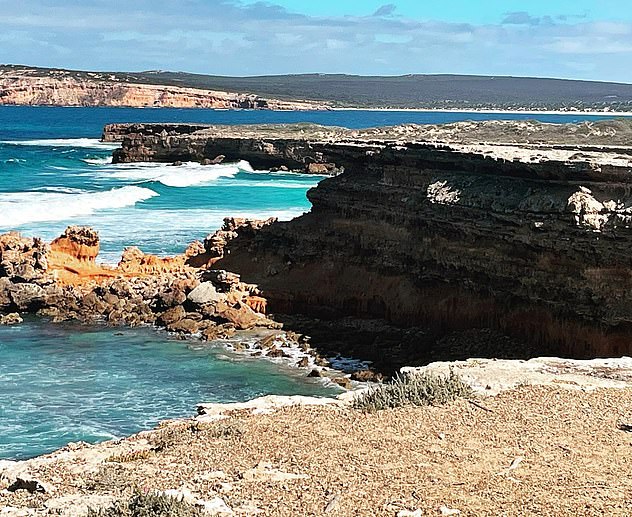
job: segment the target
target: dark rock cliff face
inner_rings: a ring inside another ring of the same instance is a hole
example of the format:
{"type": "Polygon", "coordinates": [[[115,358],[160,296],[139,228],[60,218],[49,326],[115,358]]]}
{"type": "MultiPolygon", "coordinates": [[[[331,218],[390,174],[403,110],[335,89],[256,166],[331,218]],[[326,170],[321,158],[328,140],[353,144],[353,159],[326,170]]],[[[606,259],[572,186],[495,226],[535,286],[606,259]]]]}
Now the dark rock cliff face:
{"type": "MultiPolygon", "coordinates": [[[[322,142],[230,138],[184,139],[176,149],[202,149],[207,156],[222,154],[232,158],[250,159],[254,166],[295,165],[310,160],[335,164],[346,172],[323,181],[307,194],[313,205],[311,212],[290,222],[272,224],[255,233],[232,240],[217,267],[239,272],[246,281],[259,284],[268,299],[271,311],[329,319],[347,316],[381,321],[403,328],[427,329],[407,343],[406,360],[428,357],[436,343],[452,332],[482,327],[515,337],[539,353],[583,357],[632,354],[632,194],[629,165],[607,156],[597,160],[557,160],[543,155],[540,161],[503,160],[451,146],[373,142],[322,142]]],[[[164,147],[155,144],[142,153],[161,159],[164,147]]],[[[401,353],[395,342],[382,355],[401,353]]]]}
{"type": "Polygon", "coordinates": [[[588,167],[573,168],[559,164],[532,165],[497,162],[474,155],[419,148],[411,148],[374,156],[337,177],[326,180],[308,194],[313,206],[312,212],[293,221],[269,226],[248,241],[233,241],[221,266],[238,272],[265,289],[273,311],[296,312],[326,316],[345,314],[362,317],[381,318],[398,325],[422,325],[435,329],[438,334],[473,327],[491,327],[513,334],[552,353],[583,357],[632,353],[631,231],[627,211],[619,207],[631,204],[629,185],[621,180],[631,171],[596,171],[588,167]]]}

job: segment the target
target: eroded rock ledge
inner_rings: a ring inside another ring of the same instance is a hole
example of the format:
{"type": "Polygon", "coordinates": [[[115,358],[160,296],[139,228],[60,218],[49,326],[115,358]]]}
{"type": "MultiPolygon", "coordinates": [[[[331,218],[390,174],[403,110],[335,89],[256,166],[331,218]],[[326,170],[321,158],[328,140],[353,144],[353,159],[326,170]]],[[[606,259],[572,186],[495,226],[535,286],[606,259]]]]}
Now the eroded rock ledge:
{"type": "MultiPolygon", "coordinates": [[[[0,235],[0,325],[18,324],[22,322],[21,314],[35,313],[55,321],[76,320],[81,322],[132,326],[152,324],[183,336],[195,335],[206,341],[235,338],[234,349],[247,351],[258,356],[295,358],[299,367],[311,369],[328,363],[311,350],[306,337],[281,331],[282,325],[266,316],[267,302],[255,285],[242,282],[239,275],[213,267],[227,241],[242,232],[249,233],[272,221],[257,221],[238,219],[227,219],[223,228],[208,236],[204,242],[195,241],[182,255],[163,258],[145,254],[136,247],[126,248],[117,267],[100,266],[96,261],[100,245],[98,233],[91,228],[72,226],[49,245],[38,238],[26,238],[15,232],[0,235]],[[253,331],[246,334],[235,334],[240,331],[253,331]],[[288,347],[297,349],[290,355],[288,347]]],[[[338,376],[338,384],[350,386],[349,378],[338,376]]]]}
{"type": "Polygon", "coordinates": [[[248,159],[256,168],[283,167],[300,169],[310,163],[329,164],[345,173],[325,180],[307,194],[313,205],[311,212],[288,223],[276,223],[229,242],[230,253],[217,265],[236,272],[262,288],[273,312],[328,318],[344,316],[375,319],[404,328],[423,329],[388,344],[368,340],[363,352],[375,360],[385,356],[396,366],[438,358],[432,354],[437,342],[455,332],[488,327],[528,344],[530,355],[558,355],[578,357],[613,356],[632,353],[632,264],[631,126],[624,121],[561,126],[524,122],[464,123],[447,126],[413,126],[357,131],[300,125],[235,128],[210,127],[183,134],[162,129],[160,134],[130,125],[114,158],[119,161],[153,160],[157,161],[196,160],[224,155],[227,160],[248,159]]]}

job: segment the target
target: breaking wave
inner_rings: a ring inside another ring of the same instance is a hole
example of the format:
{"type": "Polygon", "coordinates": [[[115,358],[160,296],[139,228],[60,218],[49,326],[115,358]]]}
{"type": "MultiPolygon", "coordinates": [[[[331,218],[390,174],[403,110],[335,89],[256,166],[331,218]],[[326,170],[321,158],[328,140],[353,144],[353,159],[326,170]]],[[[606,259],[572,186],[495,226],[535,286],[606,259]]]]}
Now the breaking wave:
{"type": "Polygon", "coordinates": [[[239,171],[252,171],[249,162],[242,161],[234,164],[204,165],[193,162],[187,162],[180,166],[173,166],[169,164],[145,163],[121,164],[105,170],[101,173],[102,177],[139,182],[155,181],[167,186],[180,188],[212,182],[221,178],[234,177],[239,171]]]}
{"type": "Polygon", "coordinates": [[[2,141],[0,143],[10,145],[32,146],[49,147],[65,147],[84,148],[107,149],[113,150],[121,146],[116,143],[106,143],[102,142],[98,139],[82,138],[73,138],[71,139],[36,139],[30,140],[2,141]]]}
{"type": "Polygon", "coordinates": [[[135,186],[128,186],[100,192],[38,192],[4,193],[0,194],[0,228],[13,228],[28,223],[63,220],[82,215],[89,215],[99,210],[126,207],[151,198],[159,194],[149,189],[135,186]]]}
{"type": "Polygon", "coordinates": [[[112,157],[110,156],[111,157],[93,158],[86,158],[82,160],[85,163],[92,165],[107,165],[112,163],[112,157]]]}

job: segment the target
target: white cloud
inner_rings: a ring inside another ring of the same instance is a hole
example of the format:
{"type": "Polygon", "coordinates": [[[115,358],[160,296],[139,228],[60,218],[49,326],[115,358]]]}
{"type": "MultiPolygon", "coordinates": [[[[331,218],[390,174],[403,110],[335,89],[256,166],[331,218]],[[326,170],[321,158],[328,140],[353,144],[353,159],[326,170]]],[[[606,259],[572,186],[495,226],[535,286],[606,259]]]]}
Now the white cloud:
{"type": "Polygon", "coordinates": [[[499,24],[480,25],[417,20],[394,15],[393,4],[385,4],[371,16],[316,17],[293,13],[272,3],[245,4],[235,0],[183,0],[176,3],[168,0],[103,1],[55,0],[0,0],[1,61],[6,62],[105,70],[171,69],[205,73],[244,75],[312,72],[366,74],[461,73],[568,77],[632,82],[632,70],[620,64],[632,62],[632,22],[590,21],[583,16],[535,17],[526,12],[508,13],[499,24]]]}

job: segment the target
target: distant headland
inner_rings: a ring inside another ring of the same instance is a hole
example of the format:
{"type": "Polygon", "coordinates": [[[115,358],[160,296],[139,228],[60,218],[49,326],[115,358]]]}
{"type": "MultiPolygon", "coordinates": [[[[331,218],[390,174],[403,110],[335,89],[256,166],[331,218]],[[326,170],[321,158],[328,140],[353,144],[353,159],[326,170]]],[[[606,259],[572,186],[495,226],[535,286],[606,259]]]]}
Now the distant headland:
{"type": "Polygon", "coordinates": [[[99,106],[154,107],[226,109],[315,110],[341,109],[444,110],[536,112],[632,113],[632,84],[542,78],[454,75],[361,76],[335,74],[301,74],[247,77],[232,77],[161,71],[129,72],[96,72],[0,64],[0,105],[99,106]]]}

